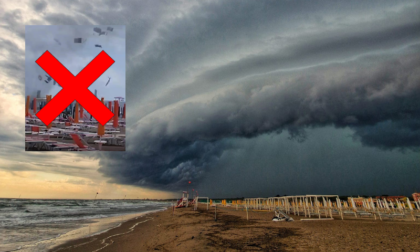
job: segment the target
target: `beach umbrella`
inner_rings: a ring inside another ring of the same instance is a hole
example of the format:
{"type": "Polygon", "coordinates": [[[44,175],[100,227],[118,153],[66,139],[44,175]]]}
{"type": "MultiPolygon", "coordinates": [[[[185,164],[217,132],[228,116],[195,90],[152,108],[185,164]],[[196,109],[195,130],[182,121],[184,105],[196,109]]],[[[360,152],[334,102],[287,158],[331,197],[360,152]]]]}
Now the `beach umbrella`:
{"type": "Polygon", "coordinates": [[[407,198],[407,203],[409,207],[410,210],[413,210],[411,203],[408,197],[407,198]]]}
{"type": "Polygon", "coordinates": [[[371,207],[374,211],[375,207],[372,197],[371,196],[370,200],[371,207]]]}
{"type": "Polygon", "coordinates": [[[375,206],[373,202],[374,201],[369,202],[371,203],[371,207],[374,211],[375,210],[375,206]]]}
{"type": "Polygon", "coordinates": [[[389,210],[390,209],[388,203],[386,199],[384,199],[383,202],[385,208],[389,210]]]}
{"type": "Polygon", "coordinates": [[[357,210],[355,203],[353,198],[351,198],[352,207],[356,210],[357,210]]]}
{"type": "Polygon", "coordinates": [[[397,204],[399,209],[402,210],[403,210],[403,207],[399,200],[397,200],[397,204]]]}

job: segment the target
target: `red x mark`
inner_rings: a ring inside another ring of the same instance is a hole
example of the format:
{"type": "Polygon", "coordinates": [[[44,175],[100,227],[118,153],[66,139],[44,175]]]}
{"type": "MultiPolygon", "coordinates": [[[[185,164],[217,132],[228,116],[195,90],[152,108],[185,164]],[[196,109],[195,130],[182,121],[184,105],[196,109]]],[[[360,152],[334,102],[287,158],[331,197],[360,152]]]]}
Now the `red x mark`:
{"type": "Polygon", "coordinates": [[[104,73],[115,61],[106,53],[102,50],[76,77],[70,72],[47,50],[36,62],[39,66],[49,74],[63,89],[36,114],[41,121],[47,125],[51,123],[58,116],[75,100],[95,118],[101,125],[105,125],[113,116],[113,113],[98,99],[87,88],[104,73]]]}

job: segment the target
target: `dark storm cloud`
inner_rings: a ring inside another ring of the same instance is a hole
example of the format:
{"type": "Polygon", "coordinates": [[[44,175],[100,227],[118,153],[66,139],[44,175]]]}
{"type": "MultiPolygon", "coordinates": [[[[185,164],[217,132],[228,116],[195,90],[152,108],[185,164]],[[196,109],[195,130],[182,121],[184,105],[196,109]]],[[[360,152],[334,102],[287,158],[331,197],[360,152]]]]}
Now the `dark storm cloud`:
{"type": "Polygon", "coordinates": [[[302,129],[309,127],[320,127],[329,126],[354,128],[356,136],[360,138],[362,143],[381,148],[412,148],[419,147],[419,131],[415,126],[419,124],[420,112],[420,52],[415,54],[384,61],[382,57],[369,57],[346,63],[331,65],[298,71],[288,75],[278,74],[256,78],[247,83],[212,94],[205,95],[181,102],[157,111],[142,118],[128,133],[132,137],[127,152],[122,157],[112,153],[107,157],[102,157],[100,163],[103,167],[99,170],[116,181],[122,183],[169,189],[178,189],[178,185],[187,179],[200,180],[205,172],[212,167],[217,165],[217,161],[226,150],[230,149],[229,138],[252,138],[263,134],[288,130],[293,138],[304,139],[305,135],[302,129]],[[372,135],[367,133],[370,127],[382,130],[372,135]],[[390,120],[397,122],[383,127],[383,124],[390,120]],[[374,136],[383,132],[387,137],[374,136]],[[414,136],[415,140],[403,141],[414,136]],[[390,142],[389,138],[399,138],[390,142]]]}
{"type": "MultiPolygon", "coordinates": [[[[193,65],[199,67],[202,63],[222,55],[220,52],[229,53],[241,48],[240,43],[246,40],[249,45],[263,48],[268,46],[264,42],[273,38],[276,30],[286,34],[294,27],[297,31],[301,30],[302,20],[307,21],[326,10],[317,5],[313,7],[313,14],[303,18],[304,13],[289,12],[288,7],[293,9],[296,5],[286,6],[281,2],[248,2],[242,8],[242,12],[231,15],[229,11],[222,11],[218,8],[228,9],[237,7],[232,4],[220,5],[213,3],[210,9],[205,9],[202,5],[187,18],[178,20],[161,31],[159,37],[151,47],[141,56],[140,63],[132,62],[136,67],[136,71],[130,71],[128,75],[129,81],[136,82],[139,88],[128,94],[128,99],[135,100],[143,103],[138,112],[139,116],[143,116],[157,109],[198,94],[208,92],[227,85],[232,81],[254,74],[262,74],[272,71],[316,65],[345,59],[370,52],[391,49],[417,42],[420,38],[420,19],[417,14],[420,10],[418,6],[410,9],[406,9],[396,15],[391,13],[386,21],[380,19],[360,25],[359,23],[346,25],[332,30],[328,29],[323,30],[323,26],[316,26],[321,32],[300,35],[274,44],[274,49],[264,53],[250,54],[245,50],[248,55],[237,60],[228,60],[224,63],[195,76],[190,76],[195,80],[173,88],[172,83],[181,80],[194,71],[193,65]],[[155,98],[148,103],[144,104],[149,98],[148,93],[160,91],[155,98]],[[262,14],[264,8],[271,10],[267,15],[262,14]],[[285,15],[275,15],[271,11],[279,11],[285,15]],[[287,18],[292,18],[295,22],[290,22],[287,18]]],[[[311,7],[305,4],[304,9],[311,7]]],[[[360,4],[354,8],[361,8],[360,4]]]]}
{"type": "Polygon", "coordinates": [[[420,118],[418,115],[417,118],[401,119],[397,121],[392,121],[390,120],[378,123],[374,125],[362,126],[358,127],[354,127],[355,131],[355,137],[362,142],[363,145],[378,147],[387,150],[395,148],[399,148],[408,146],[413,147],[418,147],[415,149],[419,150],[420,144],[420,118]]]}
{"type": "Polygon", "coordinates": [[[194,189],[198,190],[199,194],[211,197],[268,197],[278,195],[333,194],[358,196],[359,195],[409,195],[414,191],[420,189],[417,182],[420,171],[418,167],[418,152],[407,152],[403,154],[397,151],[389,151],[385,152],[376,148],[371,148],[360,146],[360,142],[353,141],[351,137],[353,133],[350,129],[336,129],[327,127],[306,130],[309,136],[303,144],[288,140],[286,134],[267,134],[250,141],[246,139],[235,139],[233,145],[239,149],[227,150],[210,172],[209,171],[200,183],[195,183],[194,189]]]}

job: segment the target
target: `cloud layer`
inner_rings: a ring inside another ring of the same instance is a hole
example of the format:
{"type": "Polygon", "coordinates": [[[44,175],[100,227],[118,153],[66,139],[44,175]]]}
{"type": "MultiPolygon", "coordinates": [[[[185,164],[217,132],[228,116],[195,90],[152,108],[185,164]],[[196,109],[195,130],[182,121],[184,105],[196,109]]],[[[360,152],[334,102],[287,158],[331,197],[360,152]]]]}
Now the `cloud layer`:
{"type": "Polygon", "coordinates": [[[402,148],[415,149],[420,146],[419,116],[420,106],[420,53],[385,60],[381,57],[362,58],[348,63],[328,65],[289,73],[277,73],[249,79],[236,86],[191,98],[156,111],[142,118],[129,130],[130,144],[126,154],[122,156],[110,154],[109,158],[101,157],[102,172],[120,182],[132,184],[162,186],[175,189],[189,180],[199,181],[208,169],[215,166],[223,152],[230,148],[228,139],[237,138],[253,138],[259,135],[287,130],[293,138],[305,140],[304,128],[334,126],[340,128],[350,127],[356,131],[354,136],[366,145],[386,149],[402,148]]]}

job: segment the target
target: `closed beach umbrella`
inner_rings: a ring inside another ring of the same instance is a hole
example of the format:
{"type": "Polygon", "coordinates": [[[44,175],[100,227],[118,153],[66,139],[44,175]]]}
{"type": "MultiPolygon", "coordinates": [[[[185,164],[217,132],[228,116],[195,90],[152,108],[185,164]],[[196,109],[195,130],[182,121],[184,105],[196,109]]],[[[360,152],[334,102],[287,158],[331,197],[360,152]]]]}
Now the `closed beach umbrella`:
{"type": "Polygon", "coordinates": [[[413,210],[411,203],[408,197],[407,198],[407,203],[409,207],[410,210],[413,210]]]}
{"type": "Polygon", "coordinates": [[[353,198],[351,198],[351,202],[354,209],[357,210],[356,205],[353,198]]]}

